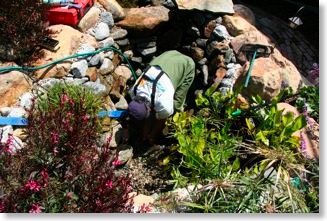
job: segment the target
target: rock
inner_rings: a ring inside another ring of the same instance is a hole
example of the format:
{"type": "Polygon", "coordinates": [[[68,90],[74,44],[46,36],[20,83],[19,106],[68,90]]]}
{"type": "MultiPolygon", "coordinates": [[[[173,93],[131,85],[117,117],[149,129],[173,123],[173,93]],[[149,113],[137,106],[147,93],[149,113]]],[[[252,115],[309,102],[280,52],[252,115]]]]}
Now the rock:
{"type": "MultiPolygon", "coordinates": [[[[81,44],[76,52],[78,54],[80,54],[91,53],[95,51],[95,47],[94,47],[91,45],[87,43],[83,43],[85,44],[81,44]]],[[[87,58],[89,58],[88,56],[87,58]]]]}
{"type": "Polygon", "coordinates": [[[115,43],[113,38],[111,37],[109,37],[99,42],[99,46],[102,48],[110,47],[114,45],[114,43],[115,43]]]}
{"type": "Polygon", "coordinates": [[[129,45],[129,39],[127,38],[124,39],[116,40],[116,42],[120,47],[124,47],[128,45],[129,45]]]}
{"type": "Polygon", "coordinates": [[[197,62],[204,58],[204,54],[205,54],[204,50],[198,47],[191,47],[191,57],[197,62]]]}
{"type": "Polygon", "coordinates": [[[103,137],[103,141],[106,145],[109,140],[109,147],[112,148],[117,148],[122,140],[123,136],[123,129],[121,125],[121,124],[114,120],[111,120],[110,124],[111,130],[111,131],[104,134],[103,137]]]}
{"type": "Polygon", "coordinates": [[[241,4],[234,4],[233,8],[235,12],[235,14],[239,16],[244,18],[246,20],[252,25],[255,26],[255,16],[251,9],[241,4]]]}
{"type": "Polygon", "coordinates": [[[210,37],[211,40],[215,40],[220,41],[227,40],[228,42],[231,38],[231,37],[229,33],[224,25],[217,24],[210,37]]]}
{"type": "Polygon", "coordinates": [[[96,54],[92,56],[88,62],[88,65],[91,66],[96,66],[100,63],[101,57],[101,55],[100,54],[96,54]]]}
{"type": "Polygon", "coordinates": [[[233,6],[233,2],[230,0],[176,0],[176,2],[178,9],[182,9],[191,10],[196,9],[202,11],[210,11],[215,13],[232,14],[234,13],[233,6]]]}
{"type": "Polygon", "coordinates": [[[204,49],[205,49],[207,41],[207,39],[203,39],[199,38],[196,40],[196,45],[201,48],[204,49]]]}
{"type": "Polygon", "coordinates": [[[97,95],[101,96],[105,96],[106,95],[106,91],[107,91],[105,86],[102,84],[95,82],[93,82],[89,81],[82,85],[84,86],[90,89],[91,89],[91,91],[97,95]]]}
{"type": "Polygon", "coordinates": [[[86,75],[89,79],[89,80],[94,82],[96,81],[98,77],[97,76],[97,68],[95,67],[91,67],[87,69],[86,75]]]}
{"type": "Polygon", "coordinates": [[[117,76],[122,78],[127,81],[129,79],[132,77],[132,73],[130,69],[127,67],[123,65],[121,65],[117,67],[114,72],[118,75],[117,76]]]}
{"type": "Polygon", "coordinates": [[[99,70],[99,72],[101,75],[105,75],[109,74],[114,70],[114,66],[111,60],[107,58],[105,58],[99,70]]]}
{"type": "Polygon", "coordinates": [[[110,37],[111,37],[115,40],[122,39],[126,37],[128,33],[126,29],[125,31],[125,29],[116,27],[117,28],[114,28],[111,32],[110,37]]]}
{"type": "Polygon", "coordinates": [[[1,108],[0,109],[0,116],[8,116],[10,112],[12,109],[11,107],[3,107],[1,108]]]}
{"type": "Polygon", "coordinates": [[[14,137],[16,137],[20,139],[20,140],[24,142],[25,140],[26,142],[27,135],[25,129],[21,128],[18,128],[14,130],[13,133],[14,137]]]}
{"type": "MultiPolygon", "coordinates": [[[[94,37],[87,34],[84,34],[73,28],[69,26],[65,25],[53,25],[48,28],[56,33],[50,37],[54,38],[59,41],[59,49],[55,52],[53,52],[43,49],[45,56],[34,63],[33,66],[38,66],[43,65],[56,60],[75,54],[77,50],[81,44],[86,43],[97,49],[98,45],[94,37]]],[[[44,69],[39,69],[41,70],[36,71],[36,77],[39,78],[62,77],[66,75],[69,71],[72,63],[69,59],[65,61],[57,64],[44,69]]]]}
{"type": "Polygon", "coordinates": [[[30,110],[32,106],[33,102],[33,99],[36,97],[30,92],[26,92],[28,93],[25,93],[19,98],[20,102],[20,106],[25,109],[28,110],[30,110]]]}
{"type": "Polygon", "coordinates": [[[99,41],[100,41],[108,37],[109,37],[110,33],[109,27],[106,23],[102,22],[101,22],[94,28],[94,32],[95,38],[99,41]]]}
{"type": "Polygon", "coordinates": [[[143,206],[149,207],[150,211],[148,212],[152,212],[153,209],[151,205],[152,204],[154,203],[154,198],[150,197],[152,196],[148,196],[141,194],[137,194],[136,192],[132,192],[130,193],[129,194],[129,198],[130,196],[133,201],[133,206],[135,211],[138,212],[139,212],[140,208],[143,206]]]}
{"type": "Polygon", "coordinates": [[[244,18],[238,15],[228,16],[230,15],[224,15],[223,18],[223,24],[231,35],[233,36],[237,36],[248,32],[256,30],[256,28],[244,18]]]}
{"type": "Polygon", "coordinates": [[[81,78],[85,76],[86,76],[86,74],[88,67],[88,62],[85,59],[75,62],[72,64],[70,72],[72,73],[75,78],[81,78]]]}
{"type": "Polygon", "coordinates": [[[99,3],[108,11],[112,14],[114,20],[117,21],[123,19],[125,17],[125,13],[124,10],[119,4],[116,0],[98,0],[99,3]]]}
{"type": "Polygon", "coordinates": [[[224,68],[220,68],[216,70],[215,77],[216,75],[215,81],[217,82],[221,82],[222,80],[225,76],[227,72],[228,71],[224,68]]]}
{"type": "Polygon", "coordinates": [[[128,104],[124,96],[120,96],[120,98],[118,102],[116,103],[115,104],[116,109],[125,110],[129,109],[128,108],[128,104]]]}
{"type": "Polygon", "coordinates": [[[120,21],[116,25],[125,29],[129,32],[128,33],[134,36],[148,36],[152,34],[156,31],[159,26],[169,21],[169,9],[162,6],[149,6],[151,7],[132,8],[127,10],[126,18],[120,21]]]}
{"type": "Polygon", "coordinates": [[[210,38],[211,35],[213,31],[216,27],[218,23],[217,22],[216,20],[212,20],[210,21],[209,21],[207,25],[204,28],[204,35],[207,39],[210,38]]]}
{"type": "Polygon", "coordinates": [[[19,97],[29,90],[32,83],[31,80],[22,73],[17,71],[12,71],[4,74],[0,74],[0,107],[9,107],[17,103],[19,97]]]}
{"type": "MultiPolygon", "coordinates": [[[[281,87],[281,80],[282,82],[281,73],[281,69],[269,58],[259,58],[255,60],[251,74],[250,80],[245,94],[250,95],[260,95],[263,99],[270,100],[274,97],[279,94],[281,87]]],[[[247,71],[238,79],[239,84],[244,84],[247,71]]],[[[243,70],[248,70],[249,64],[247,63],[243,70]]]]}
{"type": "Polygon", "coordinates": [[[156,52],[157,51],[157,47],[151,47],[153,48],[138,49],[136,50],[144,57],[149,57],[153,56],[156,52]]]}
{"type": "Polygon", "coordinates": [[[101,12],[100,17],[100,21],[105,23],[110,27],[108,28],[112,28],[114,25],[114,21],[112,13],[111,13],[107,11],[103,11],[105,12],[101,12]]]}
{"type": "MultiPolygon", "coordinates": [[[[131,158],[132,160],[133,154],[133,147],[129,145],[123,144],[125,145],[120,145],[117,147],[118,155],[118,159],[121,163],[122,164],[126,164],[131,158]]],[[[122,131],[122,129],[119,130],[122,131]]],[[[120,133],[119,136],[121,135],[120,133]]]]}
{"type": "Polygon", "coordinates": [[[99,8],[95,7],[91,7],[89,11],[84,15],[78,24],[78,29],[85,33],[86,31],[95,25],[99,17],[101,10],[99,8]]]}
{"type": "Polygon", "coordinates": [[[250,54],[247,54],[241,50],[243,45],[246,44],[253,44],[270,45],[269,41],[270,41],[267,37],[260,32],[258,31],[251,31],[244,34],[240,35],[239,35],[232,39],[230,43],[231,46],[237,56],[238,61],[242,64],[244,64],[247,60],[248,62],[247,56],[250,54]]]}

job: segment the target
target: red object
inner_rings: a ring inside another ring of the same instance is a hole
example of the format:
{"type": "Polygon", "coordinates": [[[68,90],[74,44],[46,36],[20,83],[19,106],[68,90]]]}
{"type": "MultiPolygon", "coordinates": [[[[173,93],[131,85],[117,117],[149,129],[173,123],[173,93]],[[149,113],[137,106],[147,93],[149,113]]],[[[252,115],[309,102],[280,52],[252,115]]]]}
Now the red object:
{"type": "Polygon", "coordinates": [[[94,4],[94,0],[74,0],[74,3],[69,3],[66,5],[51,7],[48,10],[48,19],[51,25],[52,24],[63,24],[68,25],[75,26],[79,23],[80,19],[84,16],[93,5],[94,4]]]}

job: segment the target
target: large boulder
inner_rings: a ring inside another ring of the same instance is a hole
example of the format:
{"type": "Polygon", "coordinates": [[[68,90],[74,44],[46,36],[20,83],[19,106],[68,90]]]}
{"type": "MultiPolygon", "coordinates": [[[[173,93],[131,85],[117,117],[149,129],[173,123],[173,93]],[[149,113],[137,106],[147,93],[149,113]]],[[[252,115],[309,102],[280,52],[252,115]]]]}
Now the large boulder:
{"type": "Polygon", "coordinates": [[[133,8],[126,10],[126,17],[122,20],[115,24],[127,30],[129,34],[136,36],[148,36],[154,33],[157,29],[161,25],[169,21],[169,9],[162,6],[154,6],[150,7],[133,8]]]}
{"type": "Polygon", "coordinates": [[[31,81],[27,76],[20,72],[16,71],[12,71],[4,74],[0,74],[0,107],[12,106],[16,104],[18,101],[19,97],[29,90],[31,86],[32,82],[31,81]]]}
{"type": "Polygon", "coordinates": [[[108,11],[112,14],[114,20],[117,21],[123,19],[125,17],[125,13],[124,10],[116,0],[98,0],[99,3],[108,11]]]}
{"type": "Polygon", "coordinates": [[[223,23],[222,23],[226,28],[229,34],[233,36],[237,36],[248,32],[256,30],[255,26],[254,26],[248,21],[244,18],[237,14],[232,15],[234,16],[226,15],[224,15],[223,18],[223,23]]]}
{"type": "Polygon", "coordinates": [[[85,32],[96,24],[98,19],[99,19],[101,11],[99,8],[93,7],[85,14],[85,15],[80,21],[78,25],[78,27],[81,31],[85,33],[85,32]]]}
{"type": "Polygon", "coordinates": [[[241,4],[235,4],[233,8],[235,12],[235,14],[242,17],[246,20],[252,25],[255,25],[255,16],[251,9],[241,4]]]}
{"type": "MultiPolygon", "coordinates": [[[[286,58],[274,47],[271,54],[264,57],[257,56],[254,63],[249,84],[245,94],[249,95],[258,94],[266,99],[270,99],[277,95],[280,91],[282,83],[290,86],[295,93],[301,87],[308,84],[306,79],[302,76],[293,63],[286,58]]],[[[238,36],[231,40],[231,45],[236,55],[239,62],[244,65],[244,70],[249,70],[249,63],[254,52],[248,51],[247,52],[243,51],[242,46],[246,44],[254,45],[258,44],[272,47],[268,38],[260,32],[256,30],[257,31],[251,31],[238,36]]],[[[238,84],[245,82],[246,71],[237,81],[238,84]]]]}
{"type": "MultiPolygon", "coordinates": [[[[46,64],[65,57],[73,55],[77,50],[81,44],[86,43],[96,48],[99,47],[94,37],[87,34],[84,34],[77,30],[69,26],[65,25],[54,25],[49,27],[55,34],[51,37],[59,41],[59,49],[55,52],[43,49],[45,55],[40,59],[34,63],[34,66],[38,66],[46,64]]],[[[72,62],[71,60],[67,60],[40,70],[36,71],[37,78],[63,77],[69,72],[72,62]]]]}
{"type": "Polygon", "coordinates": [[[177,5],[179,9],[193,10],[194,9],[206,11],[210,11],[216,13],[223,13],[232,14],[234,13],[232,0],[176,0],[177,5]]]}

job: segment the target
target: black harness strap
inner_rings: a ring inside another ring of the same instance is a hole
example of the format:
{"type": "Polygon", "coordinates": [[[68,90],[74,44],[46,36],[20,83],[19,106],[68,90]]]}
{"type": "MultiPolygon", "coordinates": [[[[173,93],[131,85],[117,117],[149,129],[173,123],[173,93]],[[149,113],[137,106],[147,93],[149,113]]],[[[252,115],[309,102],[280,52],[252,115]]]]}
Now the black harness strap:
{"type": "MultiPolygon", "coordinates": [[[[156,65],[155,67],[161,70],[161,71],[160,72],[154,80],[150,79],[149,77],[145,75],[147,71],[152,67],[150,66],[148,66],[144,71],[144,73],[141,78],[145,79],[145,80],[149,81],[154,85],[152,85],[151,102],[151,112],[155,112],[154,108],[155,100],[156,87],[157,83],[161,77],[161,76],[166,72],[162,71],[160,67],[156,65]]],[[[133,92],[134,92],[135,97],[136,95],[137,89],[140,83],[141,79],[135,84],[133,92]]]]}

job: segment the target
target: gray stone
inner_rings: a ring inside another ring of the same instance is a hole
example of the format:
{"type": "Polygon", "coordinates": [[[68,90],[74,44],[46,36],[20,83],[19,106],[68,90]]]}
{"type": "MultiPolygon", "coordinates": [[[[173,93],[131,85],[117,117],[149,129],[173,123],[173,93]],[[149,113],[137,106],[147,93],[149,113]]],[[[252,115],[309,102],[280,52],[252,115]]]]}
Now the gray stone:
{"type": "Polygon", "coordinates": [[[204,58],[199,61],[198,62],[199,65],[205,65],[207,62],[207,58],[204,58]]]}
{"type": "Polygon", "coordinates": [[[166,7],[169,8],[175,8],[178,6],[176,5],[175,5],[174,1],[170,0],[161,0],[161,4],[166,7]]]}
{"type": "Polygon", "coordinates": [[[27,114],[26,110],[24,108],[20,107],[16,107],[12,108],[12,109],[9,114],[8,117],[25,117],[27,114]]]}
{"type": "Polygon", "coordinates": [[[130,58],[131,61],[137,63],[141,64],[143,60],[142,57],[136,57],[134,56],[130,58]]]}
{"type": "Polygon", "coordinates": [[[116,40],[116,42],[117,44],[122,47],[125,46],[129,45],[129,43],[130,43],[128,38],[124,38],[126,39],[116,40]]]}
{"type": "Polygon", "coordinates": [[[102,48],[110,47],[114,45],[114,43],[115,43],[113,38],[111,37],[109,37],[101,41],[99,41],[99,46],[102,48]]]}
{"type": "Polygon", "coordinates": [[[30,110],[32,106],[33,102],[32,101],[34,97],[34,95],[30,92],[26,92],[28,93],[25,93],[19,98],[20,102],[20,106],[28,110],[30,110]]]}
{"type": "Polygon", "coordinates": [[[96,40],[100,41],[108,37],[109,37],[110,33],[110,31],[109,27],[106,23],[102,22],[101,22],[95,27],[94,32],[94,33],[96,40]]]}
{"type": "Polygon", "coordinates": [[[197,38],[198,37],[200,37],[200,30],[195,26],[191,26],[187,28],[186,32],[189,36],[197,38]]]}
{"type": "Polygon", "coordinates": [[[88,67],[88,62],[84,59],[73,63],[71,66],[70,74],[71,73],[73,74],[75,78],[81,78],[85,76],[86,76],[86,74],[88,67]]]}
{"type": "Polygon", "coordinates": [[[101,57],[101,55],[99,54],[94,54],[96,55],[92,56],[88,63],[90,67],[91,66],[96,66],[100,63],[101,57]]]}
{"type": "Polygon", "coordinates": [[[139,49],[137,50],[141,55],[145,57],[152,56],[154,55],[157,49],[156,47],[151,47],[153,48],[139,49]]]}
{"type": "Polygon", "coordinates": [[[233,79],[231,78],[224,78],[220,83],[219,87],[224,87],[231,88],[233,85],[233,79]]]}
{"type": "Polygon", "coordinates": [[[79,54],[90,53],[95,51],[95,48],[92,46],[86,43],[84,44],[82,44],[78,49],[76,53],[79,54]]]}
{"type": "Polygon", "coordinates": [[[204,85],[208,85],[208,75],[209,77],[208,66],[207,65],[203,65],[201,69],[203,74],[203,83],[204,85]]]}
{"type": "Polygon", "coordinates": [[[133,147],[129,145],[121,145],[117,148],[118,154],[118,160],[123,164],[127,163],[131,158],[132,160],[133,154],[133,147]]]}
{"type": "Polygon", "coordinates": [[[114,57],[114,52],[112,51],[108,51],[104,53],[104,58],[109,58],[111,61],[114,57]]]}
{"type": "Polygon", "coordinates": [[[83,77],[85,78],[74,78],[73,82],[70,84],[75,85],[81,85],[88,81],[90,79],[83,77]]]}
{"type": "Polygon", "coordinates": [[[205,49],[207,41],[207,39],[204,39],[198,38],[196,41],[197,46],[203,49],[205,49]]]}
{"type": "Polygon", "coordinates": [[[229,48],[226,52],[225,55],[225,61],[223,61],[227,64],[230,63],[234,55],[235,58],[235,56],[233,50],[229,48]]]}
{"type": "Polygon", "coordinates": [[[82,85],[90,89],[97,95],[104,96],[106,93],[106,86],[102,84],[90,81],[89,81],[82,85]]]}
{"type": "Polygon", "coordinates": [[[110,35],[110,37],[111,37],[115,40],[122,39],[126,37],[128,33],[127,30],[120,28],[118,29],[116,29],[113,31],[112,32],[110,35]]]}
{"type": "Polygon", "coordinates": [[[99,73],[102,75],[106,75],[110,73],[114,70],[114,66],[111,60],[107,58],[105,58],[99,70],[99,73]]]}
{"type": "Polygon", "coordinates": [[[11,107],[3,107],[1,108],[0,109],[0,116],[8,116],[10,112],[12,109],[11,107]]]}
{"type": "Polygon", "coordinates": [[[231,37],[226,28],[224,25],[217,24],[217,25],[213,31],[211,36],[213,39],[214,40],[222,41],[223,40],[230,40],[231,38],[231,37]]]}
{"type": "Polygon", "coordinates": [[[50,88],[55,84],[60,82],[60,79],[54,78],[49,78],[47,79],[43,79],[38,82],[38,84],[41,86],[38,88],[42,88],[46,90],[50,88]]]}
{"type": "Polygon", "coordinates": [[[111,13],[107,11],[103,11],[105,12],[101,12],[100,17],[100,21],[106,23],[111,29],[114,25],[114,21],[113,17],[111,13]]]}

